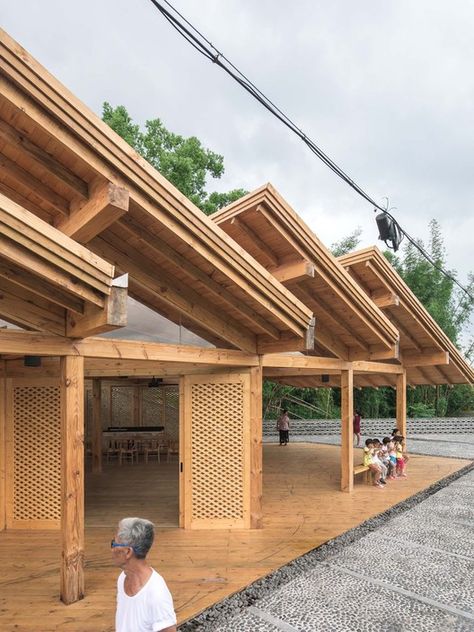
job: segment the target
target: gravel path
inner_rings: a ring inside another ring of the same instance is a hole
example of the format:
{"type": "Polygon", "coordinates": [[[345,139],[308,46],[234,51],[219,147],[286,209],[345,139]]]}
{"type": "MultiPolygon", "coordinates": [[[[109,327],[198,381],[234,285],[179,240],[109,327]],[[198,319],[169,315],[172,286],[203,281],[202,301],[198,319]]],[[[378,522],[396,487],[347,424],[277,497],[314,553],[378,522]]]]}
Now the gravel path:
{"type": "MultiPolygon", "coordinates": [[[[183,632],[430,632],[474,632],[474,463],[415,496],[305,555],[215,606],[180,628],[183,632]]],[[[474,437],[470,435],[425,435],[410,438],[411,452],[474,458],[474,437]]],[[[312,437],[313,442],[336,443],[339,437],[312,437]]]]}

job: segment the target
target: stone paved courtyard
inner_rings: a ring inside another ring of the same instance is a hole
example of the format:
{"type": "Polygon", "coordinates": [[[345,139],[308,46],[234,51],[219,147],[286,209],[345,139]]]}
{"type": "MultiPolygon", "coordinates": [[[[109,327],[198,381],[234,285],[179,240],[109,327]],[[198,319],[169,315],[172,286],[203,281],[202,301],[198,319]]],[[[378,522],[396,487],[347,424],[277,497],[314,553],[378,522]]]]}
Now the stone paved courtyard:
{"type": "MultiPolygon", "coordinates": [[[[380,520],[380,527],[358,527],[353,537],[341,536],[341,543],[333,542],[312,552],[277,572],[266,581],[264,588],[246,591],[245,599],[234,596],[181,628],[186,631],[199,630],[213,632],[426,632],[474,632],[474,470],[472,469],[420,501],[406,502],[407,508],[391,518],[380,520]]],[[[474,435],[428,435],[410,437],[410,448],[412,452],[474,459],[474,435]]],[[[310,437],[314,442],[337,443],[339,437],[310,437]]]]}

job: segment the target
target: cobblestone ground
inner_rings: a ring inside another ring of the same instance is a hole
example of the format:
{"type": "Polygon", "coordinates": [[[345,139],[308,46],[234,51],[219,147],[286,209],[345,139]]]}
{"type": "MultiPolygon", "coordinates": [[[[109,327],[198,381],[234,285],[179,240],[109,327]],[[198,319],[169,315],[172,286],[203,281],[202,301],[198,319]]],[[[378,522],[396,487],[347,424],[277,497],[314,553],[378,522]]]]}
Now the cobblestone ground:
{"type": "MultiPolygon", "coordinates": [[[[232,597],[180,628],[184,631],[223,632],[426,632],[474,632],[474,468],[459,477],[453,476],[449,484],[437,484],[435,494],[432,489],[406,501],[404,510],[396,509],[394,515],[376,518],[295,561],[238,595],[232,597]]],[[[474,437],[470,435],[425,435],[409,439],[412,452],[474,458],[474,437]]],[[[338,443],[326,436],[323,443],[338,443]]]]}

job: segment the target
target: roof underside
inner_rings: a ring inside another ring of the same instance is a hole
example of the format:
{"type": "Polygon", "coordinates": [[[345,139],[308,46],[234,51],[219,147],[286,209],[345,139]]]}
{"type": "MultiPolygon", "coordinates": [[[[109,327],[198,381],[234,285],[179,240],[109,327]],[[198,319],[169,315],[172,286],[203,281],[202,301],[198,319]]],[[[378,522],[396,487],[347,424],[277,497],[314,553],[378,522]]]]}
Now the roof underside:
{"type": "Polygon", "coordinates": [[[376,246],[342,256],[339,260],[369,297],[385,297],[383,311],[400,332],[400,348],[402,363],[412,362],[414,358],[419,358],[419,363],[415,366],[407,367],[407,379],[410,384],[450,384],[474,382],[474,370],[464,359],[451,341],[376,246]],[[443,353],[449,354],[449,363],[441,362],[437,363],[435,358],[442,357],[443,353]]]}
{"type": "Polygon", "coordinates": [[[213,215],[214,221],[265,267],[278,278],[303,302],[315,313],[315,345],[311,353],[318,355],[346,359],[380,359],[397,357],[398,331],[352,279],[324,245],[317,238],[271,185],[266,185],[213,215]]]}
{"type": "MultiPolygon", "coordinates": [[[[220,347],[234,347],[253,352],[257,351],[260,339],[271,340],[274,345],[293,343],[298,350],[311,332],[312,312],[285,288],[155,170],[132,150],[123,140],[80,102],[5,33],[0,32],[0,192],[41,219],[55,226],[114,265],[118,274],[129,272],[129,292],[132,297],[220,347]],[[77,230],[86,213],[95,214],[94,223],[77,230]],[[96,210],[103,204],[100,215],[96,210]]],[[[4,276],[0,267],[0,285],[4,276]]]]}

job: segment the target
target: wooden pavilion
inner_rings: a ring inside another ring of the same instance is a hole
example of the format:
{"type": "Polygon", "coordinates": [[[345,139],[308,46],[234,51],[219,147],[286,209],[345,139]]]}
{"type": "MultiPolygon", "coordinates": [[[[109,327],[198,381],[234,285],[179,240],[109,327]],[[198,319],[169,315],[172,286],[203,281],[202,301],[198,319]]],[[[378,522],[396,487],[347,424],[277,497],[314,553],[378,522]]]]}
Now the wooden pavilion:
{"type": "Polygon", "coordinates": [[[179,381],[179,525],[186,529],[255,529],[262,526],[262,381],[264,377],[303,386],[340,386],[342,390],[341,490],[351,493],[354,479],[352,441],[353,387],[389,384],[397,389],[397,423],[406,430],[406,383],[473,383],[474,373],[378,251],[359,252],[337,261],[270,184],[208,218],[202,213],[4,32],[0,36],[0,317],[13,325],[0,330],[0,529],[60,529],[62,542],[61,599],[68,604],[84,595],[84,382],[91,380],[92,470],[100,474],[102,456],[101,381],[172,376],[179,381]],[[190,330],[213,346],[189,346],[100,336],[127,325],[127,295],[147,308],[190,330]],[[41,358],[41,366],[28,366],[31,357],[41,358]]]}

